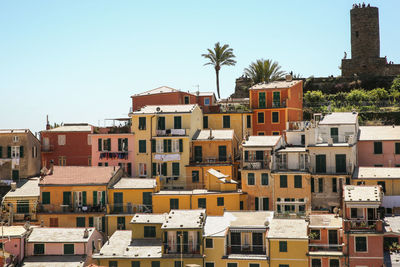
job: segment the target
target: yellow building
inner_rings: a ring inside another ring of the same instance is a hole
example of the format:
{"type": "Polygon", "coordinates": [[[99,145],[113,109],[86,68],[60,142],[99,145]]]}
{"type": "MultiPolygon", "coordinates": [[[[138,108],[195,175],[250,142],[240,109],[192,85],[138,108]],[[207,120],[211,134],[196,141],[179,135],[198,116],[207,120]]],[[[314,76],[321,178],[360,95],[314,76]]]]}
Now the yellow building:
{"type": "Polygon", "coordinates": [[[190,163],[186,168],[186,175],[187,179],[186,183],[189,188],[195,188],[200,189],[207,188],[211,190],[215,190],[210,187],[213,183],[208,180],[207,171],[212,168],[230,177],[230,179],[237,180],[238,174],[239,155],[238,148],[238,140],[233,130],[210,130],[198,130],[192,138],[191,149],[191,156],[190,163]]]}
{"type": "Polygon", "coordinates": [[[186,173],[185,166],[189,164],[190,160],[190,142],[197,129],[201,129],[203,121],[203,116],[202,111],[198,105],[156,105],[152,106],[144,106],[139,110],[132,113],[132,130],[135,135],[136,143],[134,150],[135,159],[137,166],[134,168],[136,171],[135,177],[154,177],[159,174],[165,178],[172,187],[184,187],[186,180],[186,173]]]}
{"type": "Polygon", "coordinates": [[[37,213],[38,220],[48,227],[96,227],[97,230],[105,231],[105,223],[106,205],[107,201],[106,194],[108,184],[118,180],[123,174],[122,169],[113,167],[97,167],[56,166],[39,182],[40,192],[39,209],[37,213]]]}
{"type": "Polygon", "coordinates": [[[210,267],[225,266],[248,267],[268,267],[267,248],[268,250],[266,238],[269,224],[273,218],[273,212],[262,211],[252,212],[241,211],[243,212],[226,212],[221,216],[207,216],[206,223],[204,229],[204,242],[205,266],[210,267]]]}
{"type": "Polygon", "coordinates": [[[36,212],[40,194],[39,183],[39,178],[30,178],[32,179],[23,180],[16,184],[11,184],[11,189],[3,198],[2,204],[3,210],[7,213],[3,215],[10,225],[21,223],[22,224],[28,221],[35,223],[37,222],[37,216],[36,212]]]}
{"type": "Polygon", "coordinates": [[[241,174],[242,186],[242,191],[248,193],[249,197],[248,206],[244,209],[253,210],[274,210],[274,186],[275,180],[271,178],[271,171],[273,167],[273,162],[274,152],[283,146],[283,139],[279,136],[250,136],[241,144],[242,150],[242,160],[240,170],[241,174]]]}
{"type": "Polygon", "coordinates": [[[205,220],[206,219],[205,210],[173,210],[168,214],[137,214],[131,221],[132,227],[132,231],[117,230],[111,237],[107,243],[102,247],[99,253],[93,255],[92,258],[96,260],[98,265],[105,266],[132,267],[153,267],[157,266],[161,267],[182,266],[203,266],[203,244],[202,240],[205,220]]]}
{"type": "Polygon", "coordinates": [[[156,179],[130,178],[123,177],[108,186],[107,195],[107,200],[108,198],[106,219],[107,229],[106,233],[110,236],[118,229],[123,230],[129,229],[128,225],[135,213],[152,213],[152,193],[155,192],[156,186],[156,179]]]}
{"type": "Polygon", "coordinates": [[[309,266],[308,259],[308,246],[307,221],[300,219],[273,219],[269,226],[269,229],[267,237],[268,247],[268,255],[270,259],[270,267],[288,266],[293,267],[305,267],[309,266]]]}
{"type": "Polygon", "coordinates": [[[252,135],[252,112],[248,111],[237,111],[239,112],[231,111],[232,112],[226,111],[228,112],[210,113],[204,114],[203,119],[203,129],[211,129],[215,130],[222,129],[233,129],[235,133],[239,140],[243,140],[247,136],[252,135]]]}

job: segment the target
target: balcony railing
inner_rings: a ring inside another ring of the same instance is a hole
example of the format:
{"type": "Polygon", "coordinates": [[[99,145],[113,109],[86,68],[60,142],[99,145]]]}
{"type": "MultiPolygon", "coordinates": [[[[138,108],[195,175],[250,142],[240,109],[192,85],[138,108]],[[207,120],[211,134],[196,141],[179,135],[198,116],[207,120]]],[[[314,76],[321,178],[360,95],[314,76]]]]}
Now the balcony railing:
{"type": "Polygon", "coordinates": [[[261,160],[255,160],[251,161],[250,160],[246,161],[243,161],[242,164],[242,169],[249,170],[257,170],[266,169],[270,169],[269,163],[270,163],[269,161],[261,160]]]}
{"type": "Polygon", "coordinates": [[[185,136],[187,131],[187,129],[166,129],[162,130],[156,130],[156,136],[185,136]]]}
{"type": "Polygon", "coordinates": [[[209,157],[207,158],[197,159],[193,159],[190,161],[190,165],[201,165],[226,164],[233,164],[233,160],[230,158],[222,159],[224,158],[213,157],[209,157]]]}
{"type": "Polygon", "coordinates": [[[226,246],[226,249],[227,255],[234,254],[243,254],[262,255],[266,255],[266,247],[263,245],[255,245],[248,244],[244,245],[234,245],[226,246]]]}
{"type": "Polygon", "coordinates": [[[343,250],[343,244],[311,244],[313,243],[309,244],[309,249],[310,253],[312,251],[318,252],[316,251],[333,252],[342,252],[343,250]]]}
{"type": "Polygon", "coordinates": [[[308,163],[302,163],[298,162],[301,164],[296,167],[298,168],[289,168],[287,163],[285,164],[276,164],[275,169],[277,171],[308,171],[309,169],[310,164],[308,163]]]}
{"type": "Polygon", "coordinates": [[[126,214],[145,213],[151,213],[152,211],[152,205],[135,204],[131,204],[130,203],[126,204],[108,204],[107,207],[107,212],[111,214],[126,214]]]}
{"type": "Polygon", "coordinates": [[[382,232],[383,230],[383,221],[381,220],[367,220],[352,219],[348,220],[345,220],[345,231],[353,231],[378,232],[382,232]]]}
{"type": "Polygon", "coordinates": [[[73,205],[65,205],[45,204],[39,204],[38,207],[38,213],[95,213],[97,212],[102,213],[106,211],[104,206],[100,204],[98,205],[87,205],[83,206],[73,205]]]}
{"type": "Polygon", "coordinates": [[[189,255],[200,255],[200,244],[198,243],[194,245],[192,244],[194,243],[186,243],[178,244],[171,246],[169,246],[167,242],[163,244],[164,248],[164,253],[167,254],[174,255],[178,254],[189,255]],[[182,253],[181,251],[182,249],[182,253]]]}

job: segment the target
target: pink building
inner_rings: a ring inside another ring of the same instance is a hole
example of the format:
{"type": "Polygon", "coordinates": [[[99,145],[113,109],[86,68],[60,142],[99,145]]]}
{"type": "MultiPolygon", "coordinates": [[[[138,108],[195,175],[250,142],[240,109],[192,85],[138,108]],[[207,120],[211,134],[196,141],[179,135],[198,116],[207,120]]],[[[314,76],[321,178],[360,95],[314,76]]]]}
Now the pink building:
{"type": "Polygon", "coordinates": [[[24,243],[27,233],[26,229],[22,226],[4,226],[0,228],[0,234],[4,237],[0,239],[2,245],[3,257],[1,257],[3,264],[0,264],[1,267],[5,263],[10,263],[12,262],[16,264],[21,262],[24,258],[24,254],[25,248],[24,243]]]}
{"type": "Polygon", "coordinates": [[[56,257],[57,261],[61,262],[69,260],[77,261],[77,266],[82,266],[93,262],[91,257],[93,252],[100,249],[102,245],[102,235],[94,228],[56,228],[38,227],[33,229],[27,241],[27,248],[26,252],[28,256],[24,262],[35,262],[39,261],[44,263],[49,262],[50,267],[56,257]]]}
{"type": "Polygon", "coordinates": [[[134,135],[131,133],[110,133],[108,134],[94,134],[90,135],[92,146],[92,166],[119,166],[123,169],[127,176],[131,177],[133,173],[134,159],[133,149],[134,141],[134,135]]]}
{"type": "Polygon", "coordinates": [[[358,150],[358,165],[361,166],[390,167],[400,167],[400,126],[365,126],[359,127],[358,150]]]}

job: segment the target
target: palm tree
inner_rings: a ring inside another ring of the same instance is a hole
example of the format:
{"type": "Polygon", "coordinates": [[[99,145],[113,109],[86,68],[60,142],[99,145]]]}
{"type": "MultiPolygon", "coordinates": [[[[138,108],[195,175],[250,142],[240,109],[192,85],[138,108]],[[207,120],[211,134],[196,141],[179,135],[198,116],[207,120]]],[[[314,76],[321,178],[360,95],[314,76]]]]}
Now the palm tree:
{"type": "Polygon", "coordinates": [[[265,60],[264,59],[260,59],[255,62],[252,62],[248,68],[245,68],[244,73],[247,76],[251,79],[253,84],[256,84],[262,82],[267,82],[274,81],[278,79],[283,78],[285,72],[281,70],[281,66],[277,62],[273,62],[273,61],[269,59],[265,60]]]}
{"type": "Polygon", "coordinates": [[[207,54],[202,54],[203,57],[209,60],[209,62],[203,65],[213,65],[216,73],[216,81],[218,98],[220,98],[219,77],[219,72],[221,68],[221,66],[225,65],[228,66],[233,66],[237,63],[236,62],[233,58],[235,58],[235,55],[233,54],[233,50],[231,47],[230,49],[228,44],[226,44],[221,47],[219,42],[217,42],[213,50],[209,49],[207,54]]]}

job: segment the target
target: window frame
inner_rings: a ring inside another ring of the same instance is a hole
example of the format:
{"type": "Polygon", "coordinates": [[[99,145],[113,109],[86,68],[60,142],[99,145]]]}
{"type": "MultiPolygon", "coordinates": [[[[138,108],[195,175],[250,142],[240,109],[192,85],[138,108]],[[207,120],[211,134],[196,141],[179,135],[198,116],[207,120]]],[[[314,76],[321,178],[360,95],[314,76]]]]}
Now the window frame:
{"type": "Polygon", "coordinates": [[[368,253],[368,237],[366,236],[354,236],[354,251],[357,253],[368,253]],[[358,239],[361,238],[365,239],[365,250],[358,250],[357,247],[357,239],[358,239]]]}
{"type": "Polygon", "coordinates": [[[222,125],[223,127],[221,128],[225,129],[229,129],[231,128],[230,125],[230,115],[223,115],[223,125],[222,125]]]}
{"type": "Polygon", "coordinates": [[[281,175],[279,176],[280,178],[280,184],[279,182],[280,188],[288,188],[288,179],[287,175],[281,175]],[[281,179],[284,178],[285,178],[285,180],[281,179]],[[284,183],[282,182],[285,181],[284,183]]]}
{"type": "Polygon", "coordinates": [[[254,186],[255,184],[255,173],[247,173],[247,185],[250,186],[254,186]],[[249,182],[252,181],[252,183],[249,182]],[[253,177],[250,177],[251,176],[253,177]]]}
{"type": "Polygon", "coordinates": [[[265,112],[261,111],[263,112],[257,112],[257,124],[265,124],[265,112]],[[260,118],[260,115],[262,115],[262,118],[260,118]],[[260,120],[261,119],[263,120],[260,120]]]}
{"type": "Polygon", "coordinates": [[[286,253],[288,252],[287,241],[279,241],[279,252],[283,252],[286,253]]]}
{"type": "Polygon", "coordinates": [[[374,153],[372,154],[377,155],[383,154],[383,145],[381,141],[374,141],[374,150],[373,148],[374,152],[374,153]]]}
{"type": "Polygon", "coordinates": [[[279,111],[274,111],[272,112],[271,113],[271,124],[279,124],[280,122],[280,115],[279,111]],[[278,118],[277,116],[277,121],[274,121],[274,114],[277,114],[278,118]]]}

